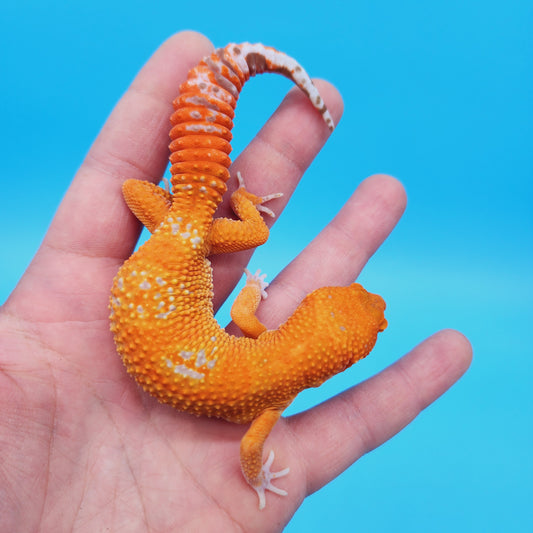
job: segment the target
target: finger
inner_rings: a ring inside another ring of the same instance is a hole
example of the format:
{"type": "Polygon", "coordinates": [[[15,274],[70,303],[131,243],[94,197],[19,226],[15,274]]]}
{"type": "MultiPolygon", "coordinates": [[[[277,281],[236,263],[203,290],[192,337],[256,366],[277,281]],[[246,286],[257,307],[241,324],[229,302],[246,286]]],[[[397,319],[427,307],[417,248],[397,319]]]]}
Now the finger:
{"type": "MultiPolygon", "coordinates": [[[[247,188],[255,194],[262,196],[272,193],[282,192],[284,196],[269,203],[268,206],[278,215],[283,209],[301,177],[325,143],[330,133],[321,116],[299,89],[293,87],[276,111],[250,144],[235,161],[231,169],[232,177],[240,170],[247,188]]],[[[224,301],[242,275],[243,269],[253,251],[242,252],[213,257],[215,292],[215,310],[224,301]]],[[[342,112],[342,98],[336,89],[327,82],[318,80],[316,84],[336,124],[340,119],[342,112]]],[[[224,201],[216,216],[230,216],[229,204],[224,201]]],[[[226,201],[236,186],[236,179],[228,182],[229,190],[226,194],[226,201]]],[[[271,225],[275,219],[266,218],[266,224],[271,225]]]]}
{"type": "Polygon", "coordinates": [[[409,423],[424,409],[438,398],[467,370],[472,358],[471,345],[465,337],[453,330],[444,330],[432,336],[395,363],[375,376],[332,399],[310,410],[286,419],[298,443],[295,443],[308,473],[307,484],[307,494],[314,492],[337,476],[363,455],[384,443],[409,423]],[[321,435],[321,439],[316,439],[317,434],[321,435]]]}
{"type": "MultiPolygon", "coordinates": [[[[324,145],[331,133],[322,116],[312,105],[308,98],[299,88],[293,87],[287,94],[274,114],[242,153],[234,162],[231,168],[232,175],[240,172],[246,181],[246,186],[256,195],[263,196],[281,191],[285,196],[269,205],[277,215],[283,209],[302,176],[324,145]]],[[[333,85],[324,80],[313,80],[324,100],[337,125],[342,115],[343,103],[341,95],[333,85]]],[[[228,185],[229,194],[237,187],[237,180],[232,179],[228,185]]],[[[227,202],[220,211],[223,217],[231,211],[227,202]]]]}
{"type": "Polygon", "coordinates": [[[403,186],[394,178],[384,175],[375,175],[363,181],[338,214],[295,260],[280,273],[268,288],[268,299],[262,303],[258,311],[258,317],[268,328],[274,328],[284,321],[307,294],[320,287],[332,285],[346,285],[354,281],[368,260],[393,229],[404,211],[406,203],[406,196],[403,186]]]}
{"type": "Polygon", "coordinates": [[[177,96],[180,83],[186,78],[188,70],[212,50],[212,46],[204,36],[193,32],[183,32],[172,37],[161,46],[139,73],[112,113],[89,152],[66,195],[51,226],[45,241],[50,247],[83,255],[102,257],[115,257],[121,260],[128,256],[137,239],[139,227],[122,199],[121,186],[125,179],[134,178],[159,182],[168,163],[168,148],[172,100],[177,96]]]}

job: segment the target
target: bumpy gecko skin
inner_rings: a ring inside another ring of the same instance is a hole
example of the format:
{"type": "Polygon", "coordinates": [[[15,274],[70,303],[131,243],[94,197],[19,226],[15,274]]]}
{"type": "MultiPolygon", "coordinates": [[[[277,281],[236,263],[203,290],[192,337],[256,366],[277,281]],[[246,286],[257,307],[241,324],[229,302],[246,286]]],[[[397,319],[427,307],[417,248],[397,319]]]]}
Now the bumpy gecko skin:
{"type": "Polygon", "coordinates": [[[247,191],[239,174],[239,187],[231,197],[232,207],[239,220],[214,218],[215,210],[222,200],[229,177],[231,128],[237,99],[245,81],[259,72],[277,72],[286,76],[305,92],[328,126],[333,130],[333,121],[320,96],[307,74],[295,60],[276,50],[259,44],[231,44],[207,57],[191,70],[174,103],[175,111],[171,117],[171,187],[168,191],[144,181],[126,180],[123,191],[127,205],[153,235],[122,266],[114,279],[111,298],[111,328],[118,351],[128,371],[144,389],[161,401],[181,411],[220,418],[240,424],[252,423],[240,445],[241,466],[245,479],[258,492],[260,508],[265,507],[265,489],[280,494],[287,494],[271,481],[288,473],[288,469],[270,472],[273,452],[263,465],[263,446],[268,435],[283,411],[302,389],[317,386],[367,355],[374,346],[378,333],[386,327],[384,300],[355,284],[345,287],[327,287],[315,291],[305,298],[290,318],[276,330],[267,330],[255,315],[259,302],[266,296],[264,276],[247,272],[247,282],[232,307],[232,318],[246,336],[237,338],[225,332],[214,319],[212,303],[213,289],[209,255],[238,251],[264,244],[269,232],[260,212],[270,212],[261,204],[278,195],[259,197],[247,191]]]}

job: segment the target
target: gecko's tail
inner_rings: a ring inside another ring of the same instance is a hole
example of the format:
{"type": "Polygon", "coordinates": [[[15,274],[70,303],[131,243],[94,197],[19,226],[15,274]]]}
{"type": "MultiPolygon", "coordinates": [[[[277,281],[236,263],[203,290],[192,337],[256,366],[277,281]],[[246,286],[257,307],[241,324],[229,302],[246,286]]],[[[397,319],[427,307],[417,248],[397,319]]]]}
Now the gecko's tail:
{"type": "Polygon", "coordinates": [[[334,130],[334,122],[318,90],[314,85],[308,74],[296,60],[282,52],[271,47],[267,47],[261,44],[255,44],[245,43],[239,46],[235,45],[230,45],[223,49],[233,55],[234,60],[239,61],[239,65],[244,73],[248,70],[247,79],[252,76],[266,72],[278,73],[290,79],[306,94],[313,105],[322,115],[330,130],[334,130]]]}
{"type": "Polygon", "coordinates": [[[225,183],[229,177],[231,130],[233,126],[232,120],[238,97],[244,83],[252,76],[265,72],[279,73],[291,79],[309,98],[313,105],[322,115],[325,122],[332,131],[334,125],[333,120],[322,98],[306,72],[294,59],[281,52],[261,44],[242,43],[244,44],[231,44],[219,49],[204,59],[189,72],[188,79],[180,87],[180,93],[174,102],[175,111],[171,118],[173,127],[170,133],[171,167],[171,175],[208,175],[218,181],[221,189],[225,189],[225,183]]]}

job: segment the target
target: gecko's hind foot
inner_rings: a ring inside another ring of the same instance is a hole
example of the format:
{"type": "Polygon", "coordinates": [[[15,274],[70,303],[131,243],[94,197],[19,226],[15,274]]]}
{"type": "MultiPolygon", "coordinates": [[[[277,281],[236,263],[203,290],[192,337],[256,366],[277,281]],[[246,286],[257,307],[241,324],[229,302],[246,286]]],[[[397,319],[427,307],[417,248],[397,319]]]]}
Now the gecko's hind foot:
{"type": "Polygon", "coordinates": [[[261,510],[265,508],[266,504],[266,498],[265,491],[270,491],[281,496],[286,496],[288,493],[284,490],[274,486],[271,480],[286,476],[289,472],[289,467],[277,472],[271,472],[270,468],[274,460],[274,452],[271,450],[267,459],[262,468],[261,477],[261,484],[258,486],[251,485],[258,495],[259,499],[259,509],[261,510]]]}
{"type": "Polygon", "coordinates": [[[273,218],[275,217],[275,213],[270,209],[264,206],[263,204],[274,199],[282,197],[284,195],[281,192],[259,197],[248,192],[245,186],[244,180],[239,170],[236,175],[238,181],[239,189],[242,189],[252,196],[255,206],[258,211],[267,215],[273,218]]]}

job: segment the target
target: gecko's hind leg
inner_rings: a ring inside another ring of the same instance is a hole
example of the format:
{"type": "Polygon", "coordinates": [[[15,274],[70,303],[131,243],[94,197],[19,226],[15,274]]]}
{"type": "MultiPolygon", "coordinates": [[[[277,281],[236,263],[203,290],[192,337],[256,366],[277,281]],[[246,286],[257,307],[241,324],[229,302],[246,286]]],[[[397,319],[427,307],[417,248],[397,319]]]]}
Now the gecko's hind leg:
{"type": "Polygon", "coordinates": [[[172,201],[171,192],[149,182],[135,179],[128,179],[123,184],[122,189],[124,198],[128,206],[135,215],[152,234],[168,214],[172,201]]]}
{"type": "Polygon", "coordinates": [[[234,252],[249,249],[262,245],[267,241],[269,234],[269,229],[263,218],[262,214],[274,215],[273,211],[265,207],[264,203],[279,197],[283,194],[279,193],[263,196],[257,196],[246,189],[242,176],[237,172],[239,186],[233,193],[230,200],[232,208],[239,220],[234,220],[222,217],[214,219],[208,238],[210,249],[210,253],[214,254],[234,252]]]}

